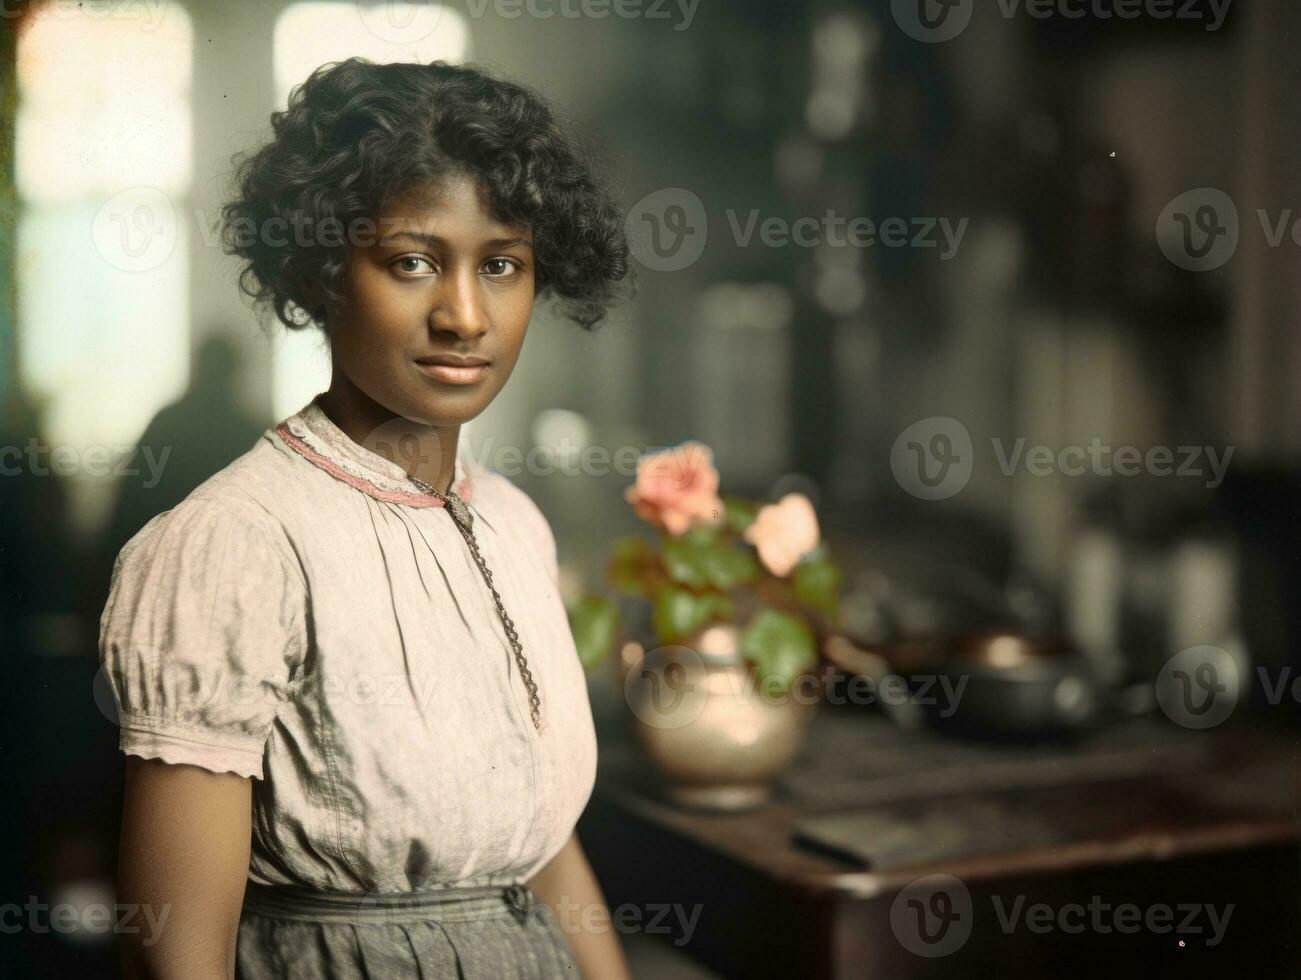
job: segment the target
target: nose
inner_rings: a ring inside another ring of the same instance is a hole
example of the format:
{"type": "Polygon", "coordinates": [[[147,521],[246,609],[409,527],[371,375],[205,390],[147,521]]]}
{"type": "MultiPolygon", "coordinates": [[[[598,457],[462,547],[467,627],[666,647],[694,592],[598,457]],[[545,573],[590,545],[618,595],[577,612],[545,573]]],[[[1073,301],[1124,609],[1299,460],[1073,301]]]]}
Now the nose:
{"type": "Polygon", "coordinates": [[[429,326],[436,332],[452,334],[462,339],[474,339],[487,331],[488,321],[483,303],[480,284],[476,270],[460,267],[444,276],[435,291],[429,314],[429,326]]]}

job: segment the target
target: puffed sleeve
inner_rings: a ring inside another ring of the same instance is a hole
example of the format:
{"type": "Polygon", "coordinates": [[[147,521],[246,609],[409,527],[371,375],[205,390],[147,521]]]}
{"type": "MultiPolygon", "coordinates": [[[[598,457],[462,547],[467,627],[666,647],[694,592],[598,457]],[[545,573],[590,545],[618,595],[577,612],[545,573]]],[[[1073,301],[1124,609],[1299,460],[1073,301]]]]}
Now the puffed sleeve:
{"type": "Polygon", "coordinates": [[[191,496],[148,522],[120,551],[114,565],[109,596],[100,621],[99,662],[118,711],[119,747],[124,753],[263,779],[263,749],[279,709],[300,679],[307,641],[307,589],[300,568],[278,524],[257,509],[226,500],[191,496]]]}

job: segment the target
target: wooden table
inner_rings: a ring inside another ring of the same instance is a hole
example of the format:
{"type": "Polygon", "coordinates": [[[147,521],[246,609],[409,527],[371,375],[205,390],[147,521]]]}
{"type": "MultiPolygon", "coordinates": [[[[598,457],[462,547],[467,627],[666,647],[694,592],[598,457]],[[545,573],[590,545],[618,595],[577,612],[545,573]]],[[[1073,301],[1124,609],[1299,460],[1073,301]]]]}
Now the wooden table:
{"type": "MultiPolygon", "coordinates": [[[[1010,752],[995,757],[996,786],[941,772],[931,781],[906,772],[908,738],[877,717],[821,708],[798,768],[781,784],[773,804],[748,812],[722,815],[685,810],[664,801],[635,748],[625,740],[603,740],[596,790],[578,829],[613,912],[619,910],[727,978],[865,978],[1134,975],[1301,976],[1295,935],[1301,920],[1301,852],[1297,818],[1297,737],[1286,730],[1251,728],[1177,733],[1177,748],[1196,747],[1180,764],[1153,741],[1150,766],[1123,764],[1149,753],[1141,736],[1123,752],[1068,753],[1068,760],[1010,752]],[[797,822],[831,814],[860,814],[906,827],[909,821],[967,828],[973,845],[865,864],[805,846],[793,839],[797,822]],[[884,776],[872,771],[873,743],[888,744],[884,776]],[[845,733],[859,733],[858,752],[844,752],[845,733]],[[819,766],[817,790],[798,784],[819,766]],[[1224,924],[1215,930],[1212,909],[1224,924]]],[[[935,742],[928,742],[917,764],[935,766],[935,742]]]]}

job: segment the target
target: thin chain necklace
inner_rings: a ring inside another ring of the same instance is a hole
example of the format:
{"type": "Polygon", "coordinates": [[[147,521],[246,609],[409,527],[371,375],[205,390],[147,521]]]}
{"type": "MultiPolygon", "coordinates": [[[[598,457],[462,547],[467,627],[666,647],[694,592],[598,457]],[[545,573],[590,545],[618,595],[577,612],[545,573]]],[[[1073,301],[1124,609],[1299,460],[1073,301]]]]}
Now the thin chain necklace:
{"type": "Polygon", "coordinates": [[[486,564],[472,531],[473,517],[466,503],[453,491],[443,492],[412,476],[408,478],[419,488],[438,497],[444,501],[455,525],[464,537],[493,597],[515,656],[523,681],[529,693],[531,715],[535,729],[540,731],[540,699],[537,686],[530,671],[516,630],[492,581],[492,574],[486,564]]]}

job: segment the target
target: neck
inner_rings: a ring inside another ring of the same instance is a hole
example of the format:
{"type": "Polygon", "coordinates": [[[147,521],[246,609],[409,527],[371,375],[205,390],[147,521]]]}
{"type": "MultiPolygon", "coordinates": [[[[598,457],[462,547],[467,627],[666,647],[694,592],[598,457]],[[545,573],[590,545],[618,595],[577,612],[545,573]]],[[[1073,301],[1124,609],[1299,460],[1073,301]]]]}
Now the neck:
{"type": "Polygon", "coordinates": [[[318,403],[327,416],[354,442],[402,467],[405,472],[444,493],[449,491],[454,480],[460,425],[438,426],[412,420],[392,412],[366,395],[339,372],[335,371],[329,389],[319,396],[318,403]]]}

